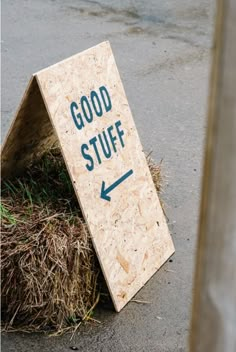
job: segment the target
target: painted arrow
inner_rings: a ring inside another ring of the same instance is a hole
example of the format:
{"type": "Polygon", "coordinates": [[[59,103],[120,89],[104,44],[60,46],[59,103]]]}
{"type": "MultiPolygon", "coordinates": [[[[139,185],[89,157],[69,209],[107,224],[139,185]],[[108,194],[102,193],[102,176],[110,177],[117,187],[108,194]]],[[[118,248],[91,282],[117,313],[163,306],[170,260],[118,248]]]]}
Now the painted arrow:
{"type": "Polygon", "coordinates": [[[117,180],[111,185],[109,187],[105,188],[105,183],[106,182],[102,181],[101,192],[100,197],[105,200],[110,201],[111,199],[111,198],[108,194],[119,185],[124,181],[130,176],[133,174],[133,170],[132,169],[130,170],[117,180]]]}

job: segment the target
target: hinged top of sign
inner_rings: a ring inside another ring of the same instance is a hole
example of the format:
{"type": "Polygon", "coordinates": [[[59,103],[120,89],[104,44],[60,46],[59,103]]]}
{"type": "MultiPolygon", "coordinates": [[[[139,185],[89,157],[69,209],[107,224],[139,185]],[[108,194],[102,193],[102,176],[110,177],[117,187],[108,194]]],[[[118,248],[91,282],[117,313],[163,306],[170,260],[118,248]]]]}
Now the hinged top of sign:
{"type": "Polygon", "coordinates": [[[24,168],[32,159],[37,157],[58,139],[64,159],[87,225],[116,310],[120,310],[175,251],[142,148],[110,45],[107,41],[39,72],[34,75],[29,85],[5,142],[2,153],[2,173],[4,177],[24,168]]]}

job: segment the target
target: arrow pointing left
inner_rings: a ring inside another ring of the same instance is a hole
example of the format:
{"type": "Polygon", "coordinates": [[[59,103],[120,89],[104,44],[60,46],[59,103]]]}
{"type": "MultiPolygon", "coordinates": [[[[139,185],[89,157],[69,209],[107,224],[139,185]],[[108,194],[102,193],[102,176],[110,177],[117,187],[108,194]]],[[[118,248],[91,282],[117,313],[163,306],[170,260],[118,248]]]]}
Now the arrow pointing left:
{"type": "Polygon", "coordinates": [[[110,186],[106,188],[104,180],[102,183],[101,190],[101,192],[100,197],[105,200],[110,201],[111,199],[111,198],[108,194],[120,184],[131,175],[133,174],[133,170],[131,169],[122,176],[111,185],[110,186]]]}

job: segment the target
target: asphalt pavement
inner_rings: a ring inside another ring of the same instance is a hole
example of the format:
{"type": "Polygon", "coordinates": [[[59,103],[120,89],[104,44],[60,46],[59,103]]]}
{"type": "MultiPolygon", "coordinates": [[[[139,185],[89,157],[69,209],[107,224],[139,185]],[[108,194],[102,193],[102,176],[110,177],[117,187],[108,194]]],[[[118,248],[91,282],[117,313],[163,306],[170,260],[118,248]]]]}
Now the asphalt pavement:
{"type": "Polygon", "coordinates": [[[2,352],[55,352],[67,352],[73,346],[82,352],[92,351],[179,352],[187,351],[187,341],[189,332],[194,261],[199,206],[203,151],[206,123],[206,111],[215,4],[213,0],[202,0],[197,2],[192,0],[166,1],[154,0],[144,1],[60,0],[2,0],[2,139],[5,136],[31,74],[35,72],[105,40],[110,41],[144,149],[150,151],[157,163],[162,160],[165,188],[162,197],[164,201],[169,222],[169,226],[176,248],[175,254],[136,295],[136,299],[151,302],[147,304],[130,303],[118,314],[112,308],[100,307],[95,314],[102,324],[84,325],[70,342],[70,334],[55,338],[40,334],[12,333],[2,333],[2,352]]]}

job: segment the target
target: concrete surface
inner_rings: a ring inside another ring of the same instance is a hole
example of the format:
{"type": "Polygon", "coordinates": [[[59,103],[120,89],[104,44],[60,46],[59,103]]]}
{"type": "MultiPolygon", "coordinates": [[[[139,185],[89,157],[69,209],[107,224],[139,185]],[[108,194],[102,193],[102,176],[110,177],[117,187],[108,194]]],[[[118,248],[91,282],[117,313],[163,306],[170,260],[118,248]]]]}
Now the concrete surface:
{"type": "Polygon", "coordinates": [[[4,136],[19,102],[31,73],[39,70],[83,50],[104,40],[110,40],[145,151],[152,149],[156,161],[163,160],[166,185],[163,197],[166,205],[170,228],[176,247],[176,252],[172,261],[164,265],[161,269],[136,296],[137,299],[149,301],[150,304],[129,303],[118,315],[110,308],[100,308],[95,315],[103,322],[99,325],[88,325],[81,328],[72,341],[68,335],[58,338],[52,338],[39,334],[24,334],[14,333],[2,335],[2,352],[21,352],[38,351],[63,352],[70,351],[70,346],[76,346],[79,351],[135,351],[186,352],[190,318],[191,296],[200,189],[201,164],[206,121],[206,108],[209,68],[209,57],[212,40],[214,10],[215,2],[203,0],[197,2],[192,0],[166,1],[157,0],[145,1],[123,1],[37,0],[2,0],[2,135],[4,136]]]}

